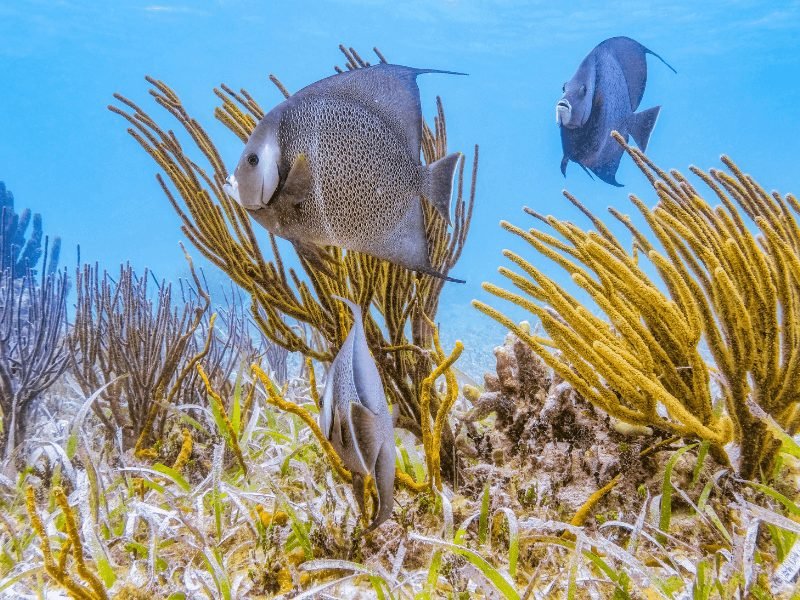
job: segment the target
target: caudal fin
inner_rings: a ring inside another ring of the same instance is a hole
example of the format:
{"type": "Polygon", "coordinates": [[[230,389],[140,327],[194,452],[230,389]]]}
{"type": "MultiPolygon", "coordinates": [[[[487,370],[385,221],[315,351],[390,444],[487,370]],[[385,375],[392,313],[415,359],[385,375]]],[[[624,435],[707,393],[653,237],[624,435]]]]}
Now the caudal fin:
{"type": "Polygon", "coordinates": [[[645,153],[649,140],[657,119],[661,106],[657,106],[631,115],[629,122],[629,131],[634,140],[639,148],[645,153]]]}
{"type": "Polygon", "coordinates": [[[460,153],[452,153],[434,162],[427,166],[427,176],[424,183],[423,194],[433,205],[449,225],[451,223],[450,212],[450,202],[451,198],[454,173],[461,155],[460,153]]]}

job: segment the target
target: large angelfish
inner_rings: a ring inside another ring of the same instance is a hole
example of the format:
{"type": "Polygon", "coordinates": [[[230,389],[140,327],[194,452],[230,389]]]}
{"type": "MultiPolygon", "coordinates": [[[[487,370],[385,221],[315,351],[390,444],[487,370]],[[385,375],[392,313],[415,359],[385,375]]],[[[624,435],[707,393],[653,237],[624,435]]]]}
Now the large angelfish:
{"type": "Polygon", "coordinates": [[[424,167],[420,160],[422,121],[417,75],[448,72],[381,64],[333,75],[305,87],[265,114],[250,136],[236,168],[225,184],[226,192],[270,232],[293,242],[299,253],[319,266],[324,264],[321,247],[330,245],[366,253],[423,273],[444,277],[431,265],[421,198],[431,202],[449,224],[453,175],[460,156],[457,152],[424,167]]]}
{"type": "Polygon", "coordinates": [[[621,186],[616,180],[616,173],[624,150],[610,135],[615,129],[627,140],[630,134],[639,147],[645,152],[660,110],[658,106],[636,113],[643,96],[647,78],[646,54],[652,54],[674,71],[661,57],[634,40],[626,37],[615,37],[604,41],[594,48],[580,64],[575,74],[563,87],[563,95],[556,105],[556,120],[560,127],[563,152],[561,170],[564,175],[569,161],[574,161],[610,185],[621,186]]]}
{"type": "Polygon", "coordinates": [[[330,368],[320,404],[319,425],[325,435],[352,474],[355,496],[363,513],[364,477],[368,474],[374,477],[378,493],[378,506],[374,519],[367,530],[373,530],[392,515],[395,472],[395,446],[392,415],[389,410],[379,373],[367,345],[361,308],[349,300],[332,296],[345,304],[353,311],[354,321],[351,329],[330,368]]]}

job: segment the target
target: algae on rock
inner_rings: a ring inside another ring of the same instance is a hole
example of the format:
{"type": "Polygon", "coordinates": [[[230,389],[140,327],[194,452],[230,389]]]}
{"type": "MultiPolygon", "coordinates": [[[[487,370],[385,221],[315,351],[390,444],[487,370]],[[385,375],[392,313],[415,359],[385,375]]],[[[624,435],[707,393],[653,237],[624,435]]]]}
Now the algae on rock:
{"type": "MultiPolygon", "coordinates": [[[[496,477],[508,478],[509,506],[519,506],[520,511],[545,510],[554,518],[570,520],[573,525],[582,525],[591,514],[624,513],[633,519],[643,500],[640,490],[648,490],[653,496],[659,493],[665,465],[680,442],[679,438],[648,428],[631,428],[586,401],[571,385],[551,370],[526,342],[510,332],[502,345],[495,348],[496,371],[486,373],[484,390],[468,389],[466,394],[472,396],[472,409],[465,415],[457,441],[479,464],[472,471],[493,471],[496,477]],[[485,422],[490,416],[494,415],[494,422],[485,422]]],[[[673,478],[683,483],[691,474],[696,461],[688,459],[673,471],[673,478]]],[[[700,476],[710,476],[720,465],[706,456],[700,476]]],[[[478,478],[466,485],[482,485],[482,479],[478,478]]],[[[530,334],[529,326],[523,323],[522,330],[530,334]]]]}

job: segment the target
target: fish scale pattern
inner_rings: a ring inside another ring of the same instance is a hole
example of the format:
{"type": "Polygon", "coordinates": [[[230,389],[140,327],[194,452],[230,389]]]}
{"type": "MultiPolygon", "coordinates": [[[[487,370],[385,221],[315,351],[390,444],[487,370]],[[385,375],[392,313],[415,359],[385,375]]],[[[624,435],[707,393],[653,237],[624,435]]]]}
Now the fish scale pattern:
{"type": "Polygon", "coordinates": [[[298,225],[312,231],[318,243],[356,248],[368,252],[385,243],[385,232],[394,230],[410,206],[421,185],[421,174],[402,141],[378,116],[361,105],[350,102],[320,99],[291,110],[283,117],[279,138],[285,156],[291,162],[299,153],[305,153],[309,158],[315,184],[312,197],[297,208],[300,213],[298,225]]]}
{"type": "MultiPolygon", "coordinates": [[[[338,410],[341,419],[346,419],[349,414],[351,402],[359,402],[358,396],[353,376],[353,365],[352,342],[346,351],[340,351],[331,370],[333,377],[333,391],[334,413],[338,410]]],[[[361,470],[352,448],[352,442],[346,422],[342,422],[341,448],[335,442],[334,446],[349,470],[357,472],[361,470]]]]}

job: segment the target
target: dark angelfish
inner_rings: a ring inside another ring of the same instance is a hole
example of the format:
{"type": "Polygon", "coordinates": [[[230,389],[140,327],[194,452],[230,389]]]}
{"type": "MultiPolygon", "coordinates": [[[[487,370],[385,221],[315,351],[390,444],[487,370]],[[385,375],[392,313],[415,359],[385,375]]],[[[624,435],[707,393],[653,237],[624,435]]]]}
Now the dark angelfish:
{"type": "Polygon", "coordinates": [[[442,277],[431,265],[425,228],[422,198],[429,200],[449,224],[453,175],[461,154],[453,153],[425,167],[420,162],[422,120],[417,75],[448,72],[382,64],[334,75],[307,86],[271,110],[258,123],[225,187],[228,194],[251,213],[252,217],[271,232],[292,241],[300,253],[320,267],[324,267],[322,247],[331,245],[370,254],[416,271],[442,277]]]}
{"type": "Polygon", "coordinates": [[[622,186],[615,179],[623,151],[621,147],[609,134],[616,129],[627,141],[629,134],[641,149],[645,151],[660,110],[658,106],[636,113],[643,96],[647,78],[646,54],[652,54],[675,72],[661,57],[634,40],[626,37],[616,37],[604,41],[593,49],[581,63],[573,77],[564,85],[562,98],[556,104],[556,120],[560,127],[563,152],[561,171],[565,175],[569,160],[579,163],[585,171],[593,173],[605,182],[615,186],[622,186]]]}
{"type": "Polygon", "coordinates": [[[353,476],[354,493],[363,514],[364,478],[368,474],[375,478],[378,495],[378,506],[374,519],[366,531],[373,530],[392,515],[395,472],[395,449],[393,415],[389,410],[382,382],[373,358],[368,348],[364,329],[361,308],[349,300],[332,296],[345,304],[353,311],[354,323],[331,366],[320,403],[319,426],[353,476]]]}

